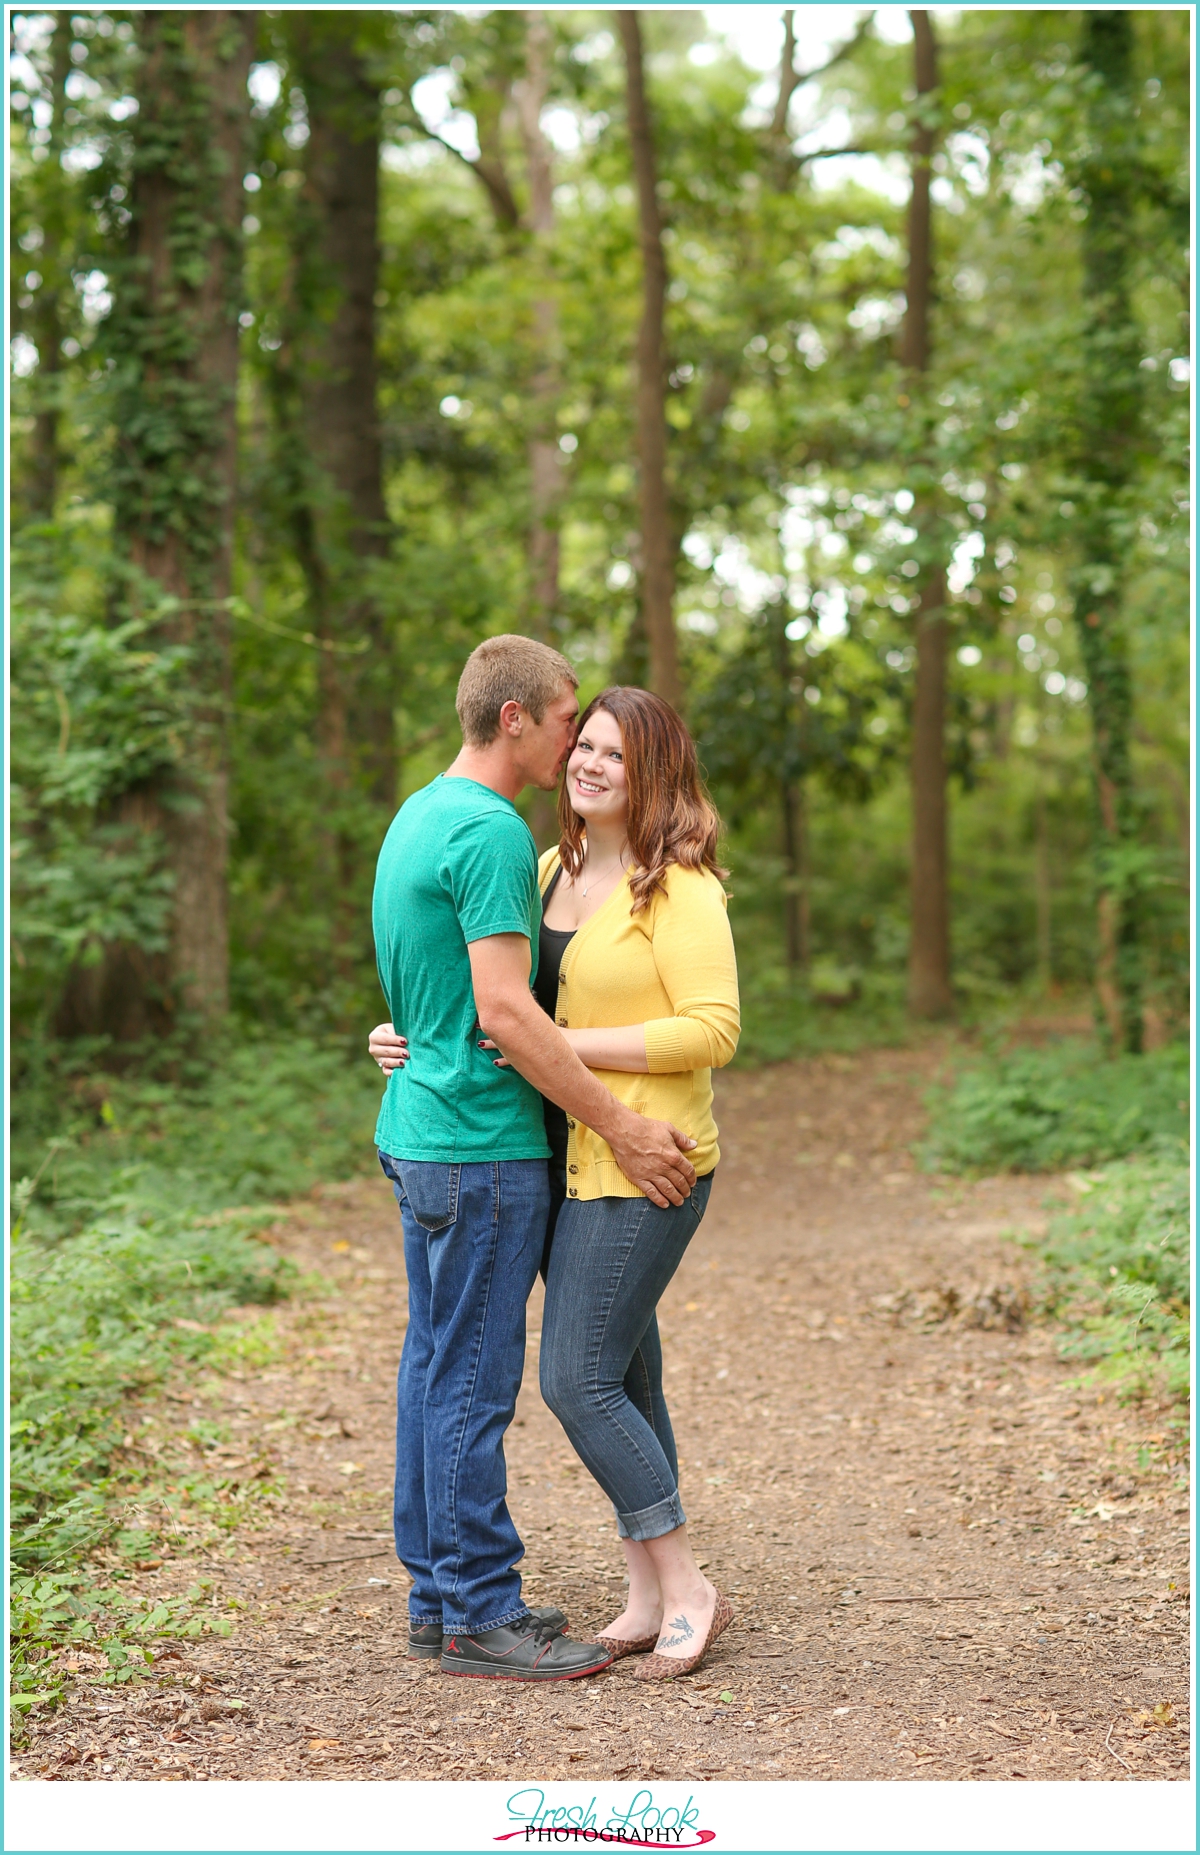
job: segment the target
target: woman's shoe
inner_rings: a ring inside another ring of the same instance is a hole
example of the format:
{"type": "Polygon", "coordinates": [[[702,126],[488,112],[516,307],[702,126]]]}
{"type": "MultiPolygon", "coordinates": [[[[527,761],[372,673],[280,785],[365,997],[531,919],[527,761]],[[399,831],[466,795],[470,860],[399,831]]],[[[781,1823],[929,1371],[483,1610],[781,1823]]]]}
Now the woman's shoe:
{"type": "Polygon", "coordinates": [[[593,1640],[612,1651],[613,1661],[635,1654],[642,1654],[654,1649],[660,1631],[653,1635],[637,1640],[622,1639],[603,1634],[597,1635],[593,1640]]]}
{"type": "Polygon", "coordinates": [[[696,1655],[685,1658],[675,1658],[656,1653],[649,1655],[634,1672],[635,1678],[647,1680],[663,1680],[690,1673],[697,1667],[716,1639],[734,1619],[734,1612],[728,1600],[718,1591],[712,1620],[706,1640],[696,1655]]]}

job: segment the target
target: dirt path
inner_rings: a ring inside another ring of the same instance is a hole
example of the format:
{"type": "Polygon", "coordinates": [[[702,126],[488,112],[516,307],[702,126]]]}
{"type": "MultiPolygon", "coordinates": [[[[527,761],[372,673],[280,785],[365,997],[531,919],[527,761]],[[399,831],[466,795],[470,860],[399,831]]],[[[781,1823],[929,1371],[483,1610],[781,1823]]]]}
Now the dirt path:
{"type": "MultiPolygon", "coordinates": [[[[662,1308],[665,1352],[689,1523],[713,1578],[734,1599],[738,1621],[696,1676],[646,1691],[624,1663],[602,1678],[539,1690],[450,1680],[404,1657],[407,1582],[389,1547],[393,1377],[405,1318],[398,1217],[383,1180],[332,1187],[291,1211],[275,1240],[337,1289],[282,1313],[283,1358],[260,1374],[210,1384],[189,1413],[225,1427],[209,1458],[236,1478],[265,1460],[283,1478],[284,1498],[202,1568],[242,1607],[235,1634],[162,1662],[145,1688],[117,1696],[87,1687],[85,1665],[69,1704],[33,1727],[14,1774],[42,1778],[902,1778],[1157,1779],[1187,1776],[1187,1499],[1164,1456],[1162,1416],[1076,1393],[1047,1327],[1008,1330],[1028,1264],[1003,1233],[1034,1229],[1061,1183],[1004,1177],[969,1185],[920,1177],[909,1156],[931,1054],[894,1052],[807,1062],[724,1078],[719,1103],[724,1159],[708,1217],[662,1308]]],[[[536,1392],[540,1291],[531,1308],[529,1370],[509,1448],[512,1506],[525,1542],[529,1599],[562,1603],[580,1634],[620,1609],[620,1559],[609,1512],[536,1392]]],[[[193,1555],[138,1574],[147,1594],[181,1591],[198,1570],[193,1555]]]]}

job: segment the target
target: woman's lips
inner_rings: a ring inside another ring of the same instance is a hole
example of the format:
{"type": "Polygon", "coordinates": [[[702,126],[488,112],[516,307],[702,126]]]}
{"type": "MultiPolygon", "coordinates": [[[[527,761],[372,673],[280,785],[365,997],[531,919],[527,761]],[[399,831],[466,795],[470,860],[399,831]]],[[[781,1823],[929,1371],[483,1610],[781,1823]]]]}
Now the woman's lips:
{"type": "Polygon", "coordinates": [[[602,796],[607,789],[602,786],[596,785],[577,776],[575,782],[577,790],[585,796],[602,796]]]}

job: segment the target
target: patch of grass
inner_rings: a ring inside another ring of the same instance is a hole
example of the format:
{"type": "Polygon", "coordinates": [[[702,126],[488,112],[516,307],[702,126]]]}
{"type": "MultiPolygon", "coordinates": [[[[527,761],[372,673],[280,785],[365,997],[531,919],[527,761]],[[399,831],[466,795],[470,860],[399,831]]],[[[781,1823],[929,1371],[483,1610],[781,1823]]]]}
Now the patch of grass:
{"type": "Polygon", "coordinates": [[[232,1042],[208,1066],[181,1079],[110,1075],[91,1067],[77,1068],[69,1051],[52,1045],[25,1057],[14,1093],[13,1162],[18,1207],[41,1237],[59,1236],[78,1229],[112,1198],[137,1199],[138,1207],[202,1213],[296,1196],[322,1180],[347,1177],[373,1164],[372,1134],[382,1093],[379,1073],[364,1052],[348,1055],[343,1046],[295,1036],[232,1042]]]}
{"type": "Polygon", "coordinates": [[[1105,1060],[1095,1045],[1079,1039],[1038,1048],[994,1053],[987,1061],[962,1069],[950,1087],[935,1089],[930,1096],[932,1132],[920,1154],[928,1169],[945,1172],[1048,1171],[1100,1165],[1186,1134],[1189,1090],[1188,1052],[1183,1045],[1172,1045],[1152,1053],[1105,1060]]]}
{"type": "Polygon", "coordinates": [[[1037,1250],[1049,1273],[1049,1306],[1067,1326],[1062,1353],[1092,1363],[1091,1377],[1115,1383],[1125,1396],[1165,1395],[1181,1402],[1189,1396],[1190,1304],[1190,1172],[1186,1146],[1164,1141],[1156,1151],[1074,1180],[1083,1197],[1080,1206],[1057,1217],[1037,1250]]]}
{"type": "MultiPolygon", "coordinates": [[[[193,1068],[183,1081],[112,1076],[78,1065],[67,1052],[46,1049],[24,1063],[25,1090],[14,1117],[14,1214],[11,1275],[12,1692],[18,1712],[59,1692],[67,1674],[48,1680],[71,1647],[90,1644],[108,1679],[128,1679],[144,1665],[149,1641],[215,1626],[201,1589],[149,1608],[120,1589],[124,1564],[153,1552],[185,1503],[223,1529],[235,1523],[265,1491],[159,1460],[140,1426],[146,1398],[170,1379],[253,1367],[270,1356],[276,1339],[267,1309],[301,1285],[295,1268],[255,1235],[277,1215],[276,1201],[370,1166],[380,1085],[371,1063],[304,1038],[230,1045],[206,1071],[193,1068]]],[[[197,1418],[192,1440],[213,1444],[197,1418]]]]}
{"type": "MultiPolygon", "coordinates": [[[[11,1375],[10,1467],[14,1524],[20,1529],[83,1491],[105,1486],[116,1472],[115,1458],[123,1450],[125,1400],[161,1382],[180,1366],[193,1368],[217,1349],[216,1320],[229,1307],[272,1302],[288,1292],[297,1275],[295,1268],[249,1234],[256,1214],[245,1213],[238,1223],[205,1229],[185,1213],[149,1212],[135,1200],[108,1207],[78,1235],[50,1245],[20,1233],[12,1246],[10,1305],[11,1375]]],[[[20,1530],[13,1543],[14,1560],[56,1558],[68,1548],[68,1537],[42,1530],[22,1546],[20,1530]]]]}

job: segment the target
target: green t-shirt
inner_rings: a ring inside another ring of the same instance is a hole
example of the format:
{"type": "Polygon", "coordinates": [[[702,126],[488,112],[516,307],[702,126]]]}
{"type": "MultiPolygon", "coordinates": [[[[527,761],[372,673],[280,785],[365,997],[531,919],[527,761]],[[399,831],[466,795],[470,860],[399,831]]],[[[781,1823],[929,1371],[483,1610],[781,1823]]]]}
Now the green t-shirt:
{"type": "Polygon", "coordinates": [[[372,905],[377,967],[393,1025],[409,1039],[410,1060],[390,1076],[376,1129],[376,1147],[395,1159],[464,1163],[549,1157],[540,1094],[513,1069],[495,1067],[493,1052],[481,1051],[467,944],[500,933],[517,932],[528,937],[536,971],[540,909],[535,841],[511,802],[487,787],[466,778],[440,776],[405,802],[391,825],[379,857],[372,905]]]}

